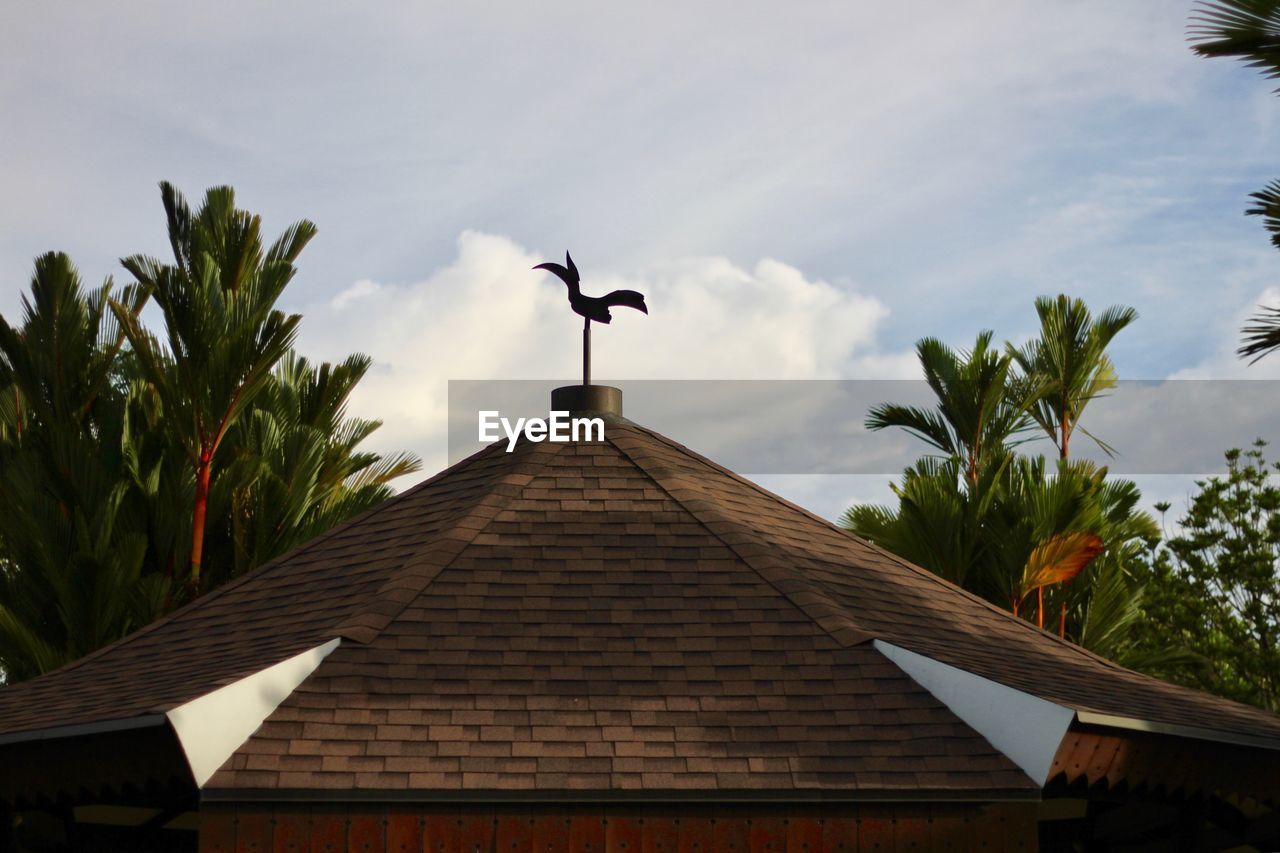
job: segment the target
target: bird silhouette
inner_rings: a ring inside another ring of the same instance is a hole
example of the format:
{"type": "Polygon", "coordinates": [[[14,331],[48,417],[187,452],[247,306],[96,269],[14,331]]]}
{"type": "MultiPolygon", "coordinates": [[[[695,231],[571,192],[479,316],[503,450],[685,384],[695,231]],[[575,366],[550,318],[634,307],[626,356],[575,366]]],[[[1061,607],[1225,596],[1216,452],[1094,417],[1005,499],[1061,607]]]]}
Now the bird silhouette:
{"type": "Polygon", "coordinates": [[[574,312],[588,320],[607,324],[611,322],[611,307],[620,306],[632,308],[646,314],[648,313],[642,293],[631,290],[615,290],[601,297],[585,296],[581,291],[579,274],[570,255],[566,252],[566,265],[550,262],[537,265],[532,269],[541,269],[550,271],[562,280],[568,287],[570,305],[574,312]]]}

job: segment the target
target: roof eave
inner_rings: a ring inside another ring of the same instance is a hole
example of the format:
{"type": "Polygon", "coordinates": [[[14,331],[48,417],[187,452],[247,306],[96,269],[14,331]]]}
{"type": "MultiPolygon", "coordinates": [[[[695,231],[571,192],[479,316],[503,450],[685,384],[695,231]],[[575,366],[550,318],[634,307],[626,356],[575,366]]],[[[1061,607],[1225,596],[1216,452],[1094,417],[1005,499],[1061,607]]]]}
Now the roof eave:
{"type": "Polygon", "coordinates": [[[1263,749],[1280,751],[1280,739],[1270,738],[1198,727],[1160,722],[1084,710],[1076,710],[1076,719],[1081,724],[1158,734],[1263,749]]]}
{"type": "Polygon", "coordinates": [[[200,793],[203,802],[380,802],[403,803],[676,803],[749,803],[960,802],[984,803],[999,802],[1032,802],[1041,800],[1041,788],[1029,785],[1022,788],[958,789],[654,789],[522,789],[518,790],[474,789],[416,790],[370,788],[350,789],[294,789],[278,788],[258,789],[206,788],[200,793]]]}
{"type": "Polygon", "coordinates": [[[162,725],[167,722],[167,716],[163,714],[149,714],[127,718],[106,720],[13,732],[0,735],[0,746],[19,743],[94,735],[162,725]]]}

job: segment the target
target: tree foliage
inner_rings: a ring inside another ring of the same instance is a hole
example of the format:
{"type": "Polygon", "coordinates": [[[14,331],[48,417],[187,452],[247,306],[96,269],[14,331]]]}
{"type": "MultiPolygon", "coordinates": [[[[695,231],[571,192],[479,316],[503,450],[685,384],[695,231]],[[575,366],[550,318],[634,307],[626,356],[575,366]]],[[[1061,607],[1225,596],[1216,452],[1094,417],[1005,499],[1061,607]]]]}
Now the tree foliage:
{"type": "Polygon", "coordinates": [[[1214,0],[1198,3],[1192,16],[1190,29],[1194,50],[1204,56],[1238,58],[1272,78],[1280,78],[1280,3],[1275,0],[1214,0]]]}
{"type": "MultiPolygon", "coordinates": [[[[1138,317],[1132,307],[1112,306],[1095,319],[1083,301],[1060,294],[1056,298],[1040,297],[1034,303],[1040,322],[1040,334],[1019,348],[1007,344],[1008,352],[1025,376],[1039,384],[1027,391],[1036,398],[1029,411],[1036,424],[1054,443],[1063,459],[1069,458],[1070,441],[1088,404],[1116,385],[1117,377],[1115,367],[1106,351],[1113,338],[1138,317]]],[[[1104,442],[1090,435],[1107,453],[1112,451],[1104,442]]]]}
{"type": "Polygon", "coordinates": [[[370,365],[366,356],[355,355],[338,364],[313,365],[291,349],[299,318],[275,307],[314,226],[299,222],[267,247],[258,217],[236,208],[231,188],[211,189],[194,213],[173,186],[161,185],[174,263],[133,255],[122,262],[136,281],[120,289],[110,281],[87,290],[67,255],[52,253],[38,257],[19,326],[0,318],[0,672],[15,681],[56,668],[116,639],[391,495],[390,480],[418,469],[417,459],[404,453],[382,456],[358,448],[380,424],[346,415],[347,399],[370,365]],[[162,328],[154,332],[143,323],[142,308],[150,298],[160,310],[162,328]]]}
{"type": "Polygon", "coordinates": [[[1166,672],[1168,676],[1189,685],[1273,710],[1280,710],[1280,473],[1280,464],[1267,461],[1264,441],[1247,450],[1234,449],[1226,453],[1227,474],[1200,481],[1178,529],[1151,563],[1144,629],[1149,643],[1179,646],[1196,651],[1196,658],[1166,672]]]}
{"type": "Polygon", "coordinates": [[[938,401],[932,409],[885,404],[873,408],[866,421],[869,429],[904,428],[941,452],[918,460],[893,487],[897,506],[852,506],[843,518],[847,528],[1020,616],[1118,660],[1137,653],[1128,631],[1140,616],[1140,593],[1131,567],[1158,537],[1154,519],[1138,509],[1140,494],[1132,482],[1107,479],[1107,469],[1069,457],[1069,441],[1087,404],[1116,383],[1114,367],[1104,351],[1114,336],[1137,316],[1128,308],[1111,308],[1095,319],[1082,301],[1061,297],[1037,300],[1041,334],[1021,348],[993,349],[991,332],[980,333],[972,349],[958,352],[927,338],[916,347],[922,369],[938,401]],[[1057,460],[1019,454],[1018,449],[1038,427],[1055,442],[1057,460]]]}
{"type": "MultiPolygon", "coordinates": [[[[1197,4],[1189,27],[1194,50],[1203,56],[1237,58],[1271,78],[1280,78],[1280,0],[1214,0],[1197,4]]],[[[1241,331],[1242,340],[1237,354],[1255,361],[1280,348],[1280,309],[1263,306],[1241,331]]],[[[1280,181],[1272,181],[1268,186],[1251,194],[1254,204],[1246,210],[1247,214],[1261,217],[1274,245],[1280,249],[1280,181]]]]}
{"type": "Polygon", "coordinates": [[[145,256],[131,256],[121,261],[163,313],[166,342],[163,346],[124,305],[112,304],[144,378],[162,406],[169,433],[187,457],[195,483],[187,581],[193,593],[199,593],[209,493],[214,462],[227,434],[270,382],[270,371],[291,349],[301,316],[284,314],[274,306],[295,272],[294,262],[316,231],[306,220],[293,225],[272,245],[264,251],[259,218],[235,207],[234,192],[229,186],[209,189],[199,210],[193,213],[180,193],[169,183],[160,184],[175,263],[167,265],[145,256]]]}
{"type": "MultiPolygon", "coordinates": [[[[36,259],[30,294],[23,299],[23,322],[16,328],[0,317],[0,665],[11,679],[25,678],[56,667],[110,641],[153,616],[164,591],[160,581],[146,572],[148,507],[139,505],[130,487],[124,423],[130,400],[121,390],[116,369],[124,338],[107,305],[114,286],[108,281],[93,291],[86,290],[67,256],[50,253],[36,259]]],[[[136,287],[123,290],[119,302],[136,315],[143,301],[136,287]]]]}
{"type": "Polygon", "coordinates": [[[959,460],[968,483],[977,484],[992,470],[1001,467],[1006,462],[1010,440],[1026,426],[1026,400],[1016,399],[1011,381],[1011,358],[991,346],[992,332],[982,331],[970,350],[956,351],[934,338],[921,339],[916,348],[923,374],[937,401],[933,409],[887,403],[874,407],[867,418],[867,427],[873,431],[895,426],[904,429],[942,452],[944,458],[959,460]]]}

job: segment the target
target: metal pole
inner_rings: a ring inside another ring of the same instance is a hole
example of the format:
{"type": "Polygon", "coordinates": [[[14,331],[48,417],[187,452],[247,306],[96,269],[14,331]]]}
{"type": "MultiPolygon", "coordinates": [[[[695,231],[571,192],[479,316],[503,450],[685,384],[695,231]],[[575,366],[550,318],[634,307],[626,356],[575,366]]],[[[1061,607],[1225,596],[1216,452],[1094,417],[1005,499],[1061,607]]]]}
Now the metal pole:
{"type": "Polygon", "coordinates": [[[590,318],[584,318],[583,341],[583,386],[591,385],[590,374],[590,318]]]}

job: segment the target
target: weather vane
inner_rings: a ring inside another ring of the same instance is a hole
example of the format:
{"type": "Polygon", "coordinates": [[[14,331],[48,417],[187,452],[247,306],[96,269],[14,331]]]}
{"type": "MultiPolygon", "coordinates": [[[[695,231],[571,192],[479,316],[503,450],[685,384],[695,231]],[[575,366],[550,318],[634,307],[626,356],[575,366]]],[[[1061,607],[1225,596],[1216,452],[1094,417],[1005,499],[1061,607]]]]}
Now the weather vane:
{"type": "Polygon", "coordinates": [[[642,293],[631,290],[615,290],[601,297],[586,296],[581,292],[579,273],[570,255],[566,252],[566,265],[550,262],[537,265],[533,269],[546,269],[558,277],[567,285],[569,302],[573,311],[584,318],[583,337],[583,385],[590,385],[590,333],[592,321],[608,324],[612,320],[610,308],[616,306],[629,307],[648,314],[642,293]]]}

